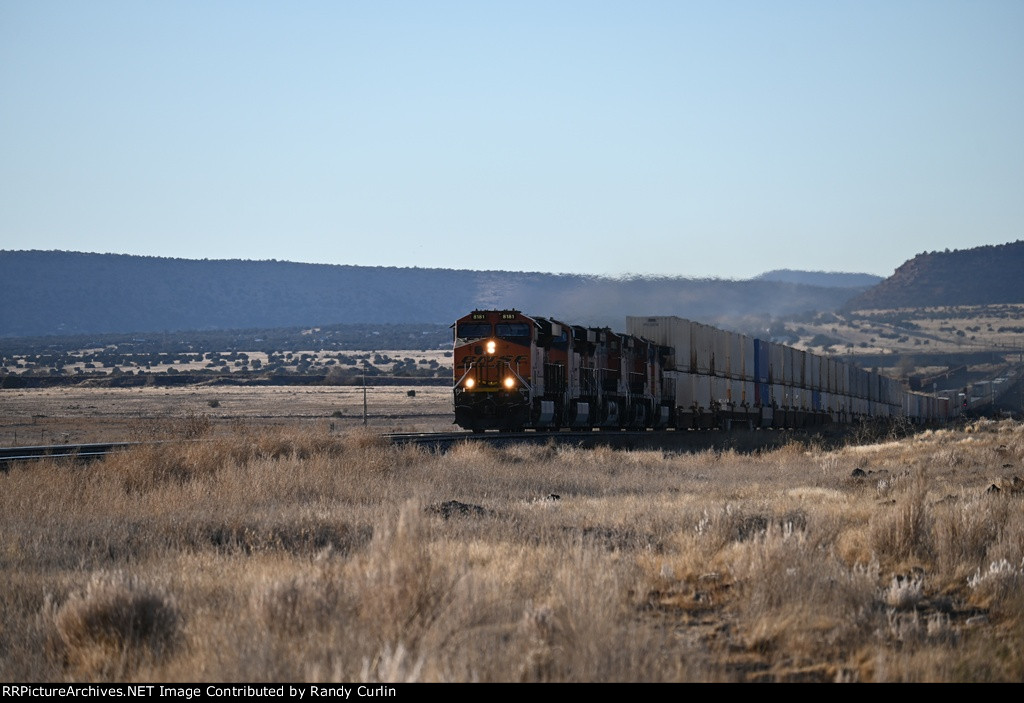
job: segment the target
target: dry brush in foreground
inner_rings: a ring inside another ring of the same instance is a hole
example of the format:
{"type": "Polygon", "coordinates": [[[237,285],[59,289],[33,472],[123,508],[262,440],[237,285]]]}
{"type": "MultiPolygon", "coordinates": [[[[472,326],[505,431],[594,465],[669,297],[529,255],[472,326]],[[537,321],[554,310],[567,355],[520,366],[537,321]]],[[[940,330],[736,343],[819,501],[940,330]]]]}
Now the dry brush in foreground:
{"type": "Polygon", "coordinates": [[[548,446],[499,450],[468,444],[443,454],[385,445],[372,436],[244,429],[206,442],[136,449],[85,467],[46,462],[0,474],[0,677],[6,680],[721,681],[1020,681],[1024,676],[1024,494],[1018,477],[1024,458],[1024,426],[1003,422],[926,433],[896,442],[828,451],[794,444],[765,454],[628,452],[548,446]]]}

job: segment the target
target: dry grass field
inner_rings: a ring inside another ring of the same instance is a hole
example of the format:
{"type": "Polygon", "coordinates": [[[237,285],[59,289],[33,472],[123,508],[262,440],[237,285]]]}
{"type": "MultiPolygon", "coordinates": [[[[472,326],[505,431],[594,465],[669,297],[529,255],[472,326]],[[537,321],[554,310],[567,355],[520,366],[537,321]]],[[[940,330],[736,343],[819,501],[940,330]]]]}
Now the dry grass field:
{"type": "MultiPolygon", "coordinates": [[[[1021,681],[1024,677],[1024,490],[1024,426],[1007,421],[925,433],[901,441],[827,451],[797,444],[763,454],[630,452],[551,445],[503,449],[464,445],[444,454],[390,446],[363,429],[331,432],[324,415],[342,401],[310,400],[309,420],[277,425],[254,417],[178,426],[210,441],[136,448],[83,467],[48,461],[0,473],[0,680],[635,681],[1021,681]]],[[[236,400],[225,397],[217,410],[229,411],[236,400]]]]}
{"type": "Polygon", "coordinates": [[[786,324],[790,331],[796,330],[800,339],[796,346],[817,351],[824,350],[839,354],[954,354],[977,351],[995,351],[1009,354],[1014,361],[1024,346],[1024,303],[934,308],[883,310],[865,310],[840,314],[821,313],[815,317],[786,324]]]}
{"type": "Polygon", "coordinates": [[[110,347],[85,348],[58,355],[48,354],[12,354],[0,357],[0,376],[5,372],[14,374],[37,371],[70,375],[81,374],[85,377],[107,375],[116,369],[116,373],[166,373],[170,370],[189,373],[212,370],[225,374],[252,372],[273,367],[280,373],[326,373],[335,367],[371,368],[384,373],[398,372],[403,368],[443,369],[450,377],[451,367],[445,367],[452,355],[451,350],[385,350],[369,352],[341,352],[318,349],[299,349],[280,352],[272,360],[266,352],[253,350],[237,350],[212,353],[142,353],[120,352],[115,344],[110,347]]]}
{"type": "MultiPolygon", "coordinates": [[[[258,387],[231,386],[112,388],[74,387],[0,390],[0,446],[71,443],[131,441],[179,436],[200,427],[214,435],[231,432],[239,422],[249,427],[263,427],[339,431],[362,426],[363,392],[358,386],[280,386],[258,387]]],[[[378,431],[448,431],[453,429],[451,389],[437,386],[380,386],[367,389],[368,427],[378,431]],[[415,397],[408,396],[408,390],[415,390],[415,397]]]]}

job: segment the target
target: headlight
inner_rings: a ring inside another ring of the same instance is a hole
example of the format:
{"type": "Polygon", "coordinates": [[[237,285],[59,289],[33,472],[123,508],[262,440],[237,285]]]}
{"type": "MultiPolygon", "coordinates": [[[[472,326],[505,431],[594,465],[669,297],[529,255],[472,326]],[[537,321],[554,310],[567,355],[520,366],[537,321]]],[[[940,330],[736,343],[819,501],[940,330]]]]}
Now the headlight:
{"type": "Polygon", "coordinates": [[[515,384],[515,380],[511,377],[507,377],[504,381],[505,387],[510,390],[514,388],[515,384]]]}
{"type": "Polygon", "coordinates": [[[468,389],[470,389],[474,387],[475,383],[474,379],[470,378],[467,378],[464,385],[468,389]]]}
{"type": "Polygon", "coordinates": [[[486,343],[486,350],[488,354],[494,354],[496,349],[496,344],[493,340],[486,343]]]}

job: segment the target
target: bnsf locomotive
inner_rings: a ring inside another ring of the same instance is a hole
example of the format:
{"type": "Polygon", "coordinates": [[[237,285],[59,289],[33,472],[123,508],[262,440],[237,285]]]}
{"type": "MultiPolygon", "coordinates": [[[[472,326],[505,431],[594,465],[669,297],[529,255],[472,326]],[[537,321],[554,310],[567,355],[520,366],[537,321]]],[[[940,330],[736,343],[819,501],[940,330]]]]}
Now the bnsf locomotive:
{"type": "Polygon", "coordinates": [[[572,325],[553,319],[527,316],[516,310],[477,310],[458,320],[454,326],[454,403],[456,424],[472,431],[577,428],[622,429],[679,429],[741,426],[795,428],[834,422],[852,422],[874,417],[904,417],[917,422],[946,420],[959,406],[949,400],[905,391],[897,381],[838,360],[675,317],[627,317],[628,335],[607,329],[572,325]]]}

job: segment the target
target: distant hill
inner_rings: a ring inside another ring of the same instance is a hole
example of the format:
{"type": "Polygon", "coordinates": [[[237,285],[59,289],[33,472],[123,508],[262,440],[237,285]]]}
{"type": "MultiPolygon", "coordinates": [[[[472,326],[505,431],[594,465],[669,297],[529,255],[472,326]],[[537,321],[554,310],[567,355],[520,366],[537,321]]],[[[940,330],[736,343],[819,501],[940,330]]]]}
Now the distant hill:
{"type": "Polygon", "coordinates": [[[884,277],[863,273],[807,271],[788,269],[777,269],[762,274],[754,278],[754,280],[785,282],[825,287],[854,288],[866,288],[876,285],[884,280],[884,277]]]}
{"type": "Polygon", "coordinates": [[[53,251],[0,251],[0,336],[13,337],[39,335],[290,327],[345,323],[450,323],[473,308],[513,307],[529,313],[559,317],[573,323],[621,327],[627,314],[672,314],[709,321],[840,308],[858,290],[762,280],[740,281],[664,277],[616,279],[589,276],[536,273],[306,264],[279,261],[195,260],[53,251]]]}
{"type": "Polygon", "coordinates": [[[932,307],[937,306],[1024,303],[1024,240],[1006,244],[986,246],[970,249],[919,254],[899,267],[893,275],[878,285],[851,299],[845,308],[852,310],[932,307]]]}

